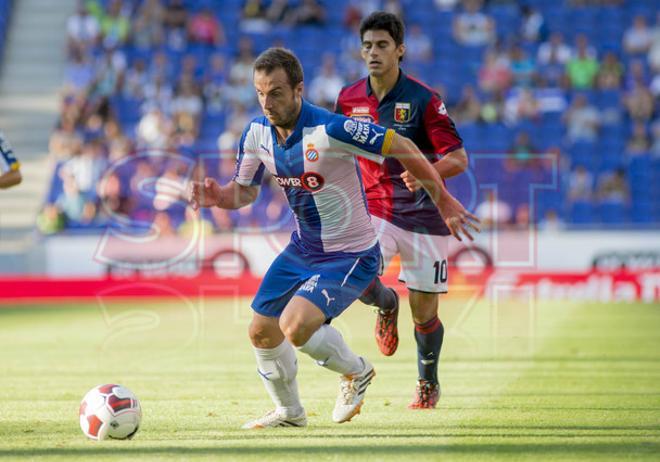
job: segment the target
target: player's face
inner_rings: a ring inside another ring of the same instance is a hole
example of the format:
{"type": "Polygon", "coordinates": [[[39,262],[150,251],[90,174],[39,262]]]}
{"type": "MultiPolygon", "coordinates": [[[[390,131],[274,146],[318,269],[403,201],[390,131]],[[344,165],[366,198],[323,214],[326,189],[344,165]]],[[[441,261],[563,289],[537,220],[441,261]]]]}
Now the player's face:
{"type": "Polygon", "coordinates": [[[272,125],[284,128],[294,128],[298,114],[298,110],[302,102],[303,82],[299,83],[294,89],[291,86],[287,75],[283,68],[276,68],[269,75],[263,71],[255,71],[254,76],[254,83],[260,105],[264,114],[272,125]]]}
{"type": "Polygon", "coordinates": [[[367,66],[370,75],[379,77],[398,69],[400,56],[401,58],[405,51],[405,45],[396,45],[394,40],[388,32],[383,30],[368,30],[363,35],[362,40],[361,55],[367,66]]]}

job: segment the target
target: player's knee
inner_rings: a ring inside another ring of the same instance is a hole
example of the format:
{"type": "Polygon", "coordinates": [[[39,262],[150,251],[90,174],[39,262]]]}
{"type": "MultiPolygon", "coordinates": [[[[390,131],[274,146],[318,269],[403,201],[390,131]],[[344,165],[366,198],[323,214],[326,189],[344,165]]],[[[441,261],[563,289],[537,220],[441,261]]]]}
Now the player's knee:
{"type": "Polygon", "coordinates": [[[248,333],[253,346],[260,348],[271,348],[272,337],[270,330],[267,326],[262,323],[256,322],[254,319],[249,326],[248,333]]]}
{"type": "Polygon", "coordinates": [[[418,324],[422,324],[432,319],[438,315],[438,295],[436,294],[415,292],[411,291],[410,298],[410,303],[413,321],[418,324]]]}
{"type": "Polygon", "coordinates": [[[310,332],[309,326],[302,320],[291,320],[285,324],[280,322],[280,327],[285,336],[293,346],[300,347],[305,344],[313,332],[310,332]]]}

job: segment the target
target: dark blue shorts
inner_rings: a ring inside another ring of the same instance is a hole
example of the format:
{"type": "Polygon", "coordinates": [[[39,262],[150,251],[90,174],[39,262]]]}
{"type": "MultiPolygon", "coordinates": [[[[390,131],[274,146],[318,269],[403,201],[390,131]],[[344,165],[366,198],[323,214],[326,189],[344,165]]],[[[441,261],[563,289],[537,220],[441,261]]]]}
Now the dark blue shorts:
{"type": "Polygon", "coordinates": [[[270,317],[279,317],[291,298],[296,295],[306,298],[322,310],[327,318],[334,318],[338,316],[360,296],[377,275],[381,264],[381,257],[379,244],[363,252],[355,253],[338,252],[322,254],[307,254],[293,240],[275,260],[267,272],[252,303],[253,310],[259,314],[270,317]]]}

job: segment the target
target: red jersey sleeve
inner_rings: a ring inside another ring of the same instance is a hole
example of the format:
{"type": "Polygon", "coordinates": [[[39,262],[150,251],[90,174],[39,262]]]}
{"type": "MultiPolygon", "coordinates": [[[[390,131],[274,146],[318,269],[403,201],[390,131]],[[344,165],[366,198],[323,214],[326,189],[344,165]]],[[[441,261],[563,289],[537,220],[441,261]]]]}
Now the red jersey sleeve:
{"type": "Polygon", "coordinates": [[[444,103],[438,94],[433,94],[426,108],[423,119],[424,126],[428,137],[434,148],[435,153],[440,156],[463,147],[463,141],[457,131],[454,123],[448,114],[444,103]]]}

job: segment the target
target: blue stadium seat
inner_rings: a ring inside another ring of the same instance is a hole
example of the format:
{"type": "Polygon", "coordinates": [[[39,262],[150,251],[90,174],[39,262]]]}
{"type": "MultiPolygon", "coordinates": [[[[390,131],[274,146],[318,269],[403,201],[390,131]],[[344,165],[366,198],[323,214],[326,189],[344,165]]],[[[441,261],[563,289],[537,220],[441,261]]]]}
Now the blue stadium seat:
{"type": "Polygon", "coordinates": [[[600,221],[607,224],[617,224],[624,223],[627,219],[627,212],[626,207],[624,204],[616,202],[607,202],[599,205],[599,209],[600,221]]]}

